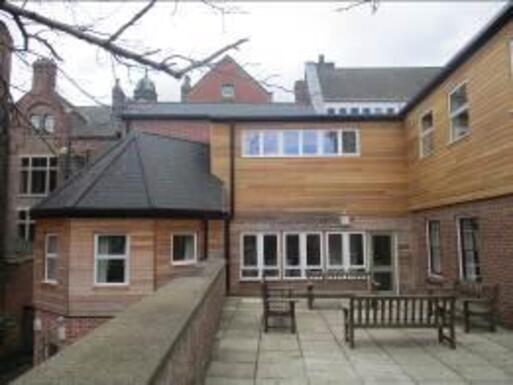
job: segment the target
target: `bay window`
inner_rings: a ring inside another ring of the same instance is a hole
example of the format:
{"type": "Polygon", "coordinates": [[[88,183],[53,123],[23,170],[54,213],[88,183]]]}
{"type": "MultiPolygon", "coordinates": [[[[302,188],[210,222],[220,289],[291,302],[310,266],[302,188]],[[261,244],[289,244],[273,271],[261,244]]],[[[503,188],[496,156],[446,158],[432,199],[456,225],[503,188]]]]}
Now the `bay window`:
{"type": "Polygon", "coordinates": [[[263,278],[279,278],[279,256],[278,235],[273,233],[246,233],[241,235],[241,280],[259,280],[263,278]]]}
{"type": "Polygon", "coordinates": [[[128,261],[129,239],[127,235],[95,235],[95,283],[99,285],[119,285],[128,283],[128,261]]]}

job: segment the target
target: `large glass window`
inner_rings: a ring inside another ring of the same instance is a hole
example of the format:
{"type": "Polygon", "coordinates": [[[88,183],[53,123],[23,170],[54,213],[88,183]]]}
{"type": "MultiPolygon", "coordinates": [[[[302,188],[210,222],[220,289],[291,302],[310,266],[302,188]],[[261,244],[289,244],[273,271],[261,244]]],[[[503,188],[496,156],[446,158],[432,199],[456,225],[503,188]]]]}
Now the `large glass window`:
{"type": "Polygon", "coordinates": [[[285,241],[285,254],[284,273],[285,277],[302,277],[301,254],[301,235],[298,233],[289,233],[284,235],[285,241]]]}
{"type": "Polygon", "coordinates": [[[109,285],[124,284],[128,284],[128,237],[124,235],[96,235],[95,250],[95,280],[96,284],[104,284],[109,285]]]}
{"type": "Polygon", "coordinates": [[[350,247],[349,254],[350,252],[349,265],[350,268],[361,268],[365,267],[364,250],[364,245],[363,234],[355,234],[351,233],[349,236],[349,245],[350,247]]]}
{"type": "Polygon", "coordinates": [[[436,220],[429,220],[427,223],[428,247],[428,257],[429,271],[430,275],[441,275],[441,240],[440,225],[440,221],[436,220]]]}
{"type": "Polygon", "coordinates": [[[197,259],[197,237],[195,233],[177,233],[171,235],[171,246],[172,264],[177,265],[192,264],[196,263],[197,259]]]}
{"type": "Polygon", "coordinates": [[[58,276],[58,239],[57,235],[53,234],[46,234],[45,251],[45,282],[57,282],[58,276]]]}
{"type": "Polygon", "coordinates": [[[327,242],[328,264],[328,268],[343,268],[344,238],[342,233],[327,233],[327,242]]]}
{"type": "Polygon", "coordinates": [[[467,88],[466,84],[462,84],[453,90],[449,95],[449,114],[451,125],[451,141],[454,141],[466,135],[470,132],[468,99],[467,94],[467,88]]]}
{"type": "Polygon", "coordinates": [[[244,156],[252,157],[297,156],[307,157],[359,155],[359,130],[351,128],[337,129],[301,130],[251,130],[243,132],[242,152],[244,156]]]}
{"type": "Polygon", "coordinates": [[[460,218],[459,223],[460,251],[462,274],[463,279],[471,281],[475,281],[479,280],[481,276],[479,258],[480,260],[479,243],[479,224],[477,218],[460,218]]]}
{"type": "Polygon", "coordinates": [[[57,158],[49,156],[29,156],[20,158],[20,193],[30,195],[46,195],[55,189],[57,184],[57,158]]]}
{"type": "Polygon", "coordinates": [[[279,278],[279,258],[278,235],[270,233],[248,233],[241,236],[241,279],[246,280],[268,278],[279,278]]]}
{"type": "Polygon", "coordinates": [[[319,271],[323,269],[323,254],[321,237],[321,233],[285,233],[284,237],[285,251],[284,276],[290,278],[298,278],[305,277],[308,271],[319,271]]]}

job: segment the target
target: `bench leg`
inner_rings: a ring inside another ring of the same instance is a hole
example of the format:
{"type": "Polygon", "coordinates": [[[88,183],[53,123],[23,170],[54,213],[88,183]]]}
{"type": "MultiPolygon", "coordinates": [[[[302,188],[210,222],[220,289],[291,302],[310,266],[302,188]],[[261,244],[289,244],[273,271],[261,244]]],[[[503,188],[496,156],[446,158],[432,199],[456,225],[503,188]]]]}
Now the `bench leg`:
{"type": "Polygon", "coordinates": [[[454,323],[452,323],[449,328],[450,334],[450,347],[453,349],[457,348],[456,347],[456,340],[455,327],[454,323]]]}
{"type": "Polygon", "coordinates": [[[497,315],[496,314],[495,310],[492,310],[490,314],[490,331],[492,332],[496,332],[497,315]]]}
{"type": "Polygon", "coordinates": [[[308,309],[311,310],[313,309],[314,296],[313,291],[313,285],[311,284],[310,283],[307,287],[307,295],[308,309]]]}
{"type": "Polygon", "coordinates": [[[465,333],[469,333],[470,329],[470,320],[469,307],[468,302],[464,302],[463,307],[464,326],[464,329],[465,333]]]}
{"type": "Polygon", "coordinates": [[[297,326],[296,325],[295,304],[296,303],[292,302],[290,303],[291,311],[291,321],[290,319],[291,325],[291,333],[294,334],[296,333],[297,326]]]}

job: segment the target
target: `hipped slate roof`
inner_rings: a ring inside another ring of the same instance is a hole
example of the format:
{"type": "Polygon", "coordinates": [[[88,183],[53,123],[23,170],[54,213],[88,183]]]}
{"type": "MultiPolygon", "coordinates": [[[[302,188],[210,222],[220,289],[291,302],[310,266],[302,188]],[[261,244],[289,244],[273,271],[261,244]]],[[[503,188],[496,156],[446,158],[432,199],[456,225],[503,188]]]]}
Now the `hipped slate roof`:
{"type": "Polygon", "coordinates": [[[207,145],[153,134],[135,132],[130,134],[90,166],[67,182],[34,208],[33,213],[35,217],[188,217],[200,217],[221,218],[224,214],[222,183],[209,172],[209,149],[207,145]]]}
{"type": "Polygon", "coordinates": [[[420,67],[358,68],[338,68],[326,63],[318,63],[317,70],[320,86],[325,101],[408,101],[433,78],[440,71],[440,67],[420,67]]]}
{"type": "Polygon", "coordinates": [[[78,116],[73,123],[72,130],[72,135],[75,137],[114,137],[117,131],[112,110],[109,106],[77,106],[73,108],[76,110],[79,115],[79,119],[78,116]]]}

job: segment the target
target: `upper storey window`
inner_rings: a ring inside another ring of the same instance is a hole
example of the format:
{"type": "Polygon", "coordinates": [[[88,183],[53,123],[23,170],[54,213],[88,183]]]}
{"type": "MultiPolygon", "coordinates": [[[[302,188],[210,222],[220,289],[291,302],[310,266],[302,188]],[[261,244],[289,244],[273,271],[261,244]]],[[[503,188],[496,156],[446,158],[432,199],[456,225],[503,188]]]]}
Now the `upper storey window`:
{"type": "Polygon", "coordinates": [[[235,99],[235,89],[233,84],[223,84],[221,88],[221,96],[223,100],[227,100],[230,101],[235,99]]]}
{"type": "Polygon", "coordinates": [[[469,110],[467,90],[467,85],[464,83],[453,90],[449,95],[449,113],[451,130],[450,131],[450,138],[451,142],[455,141],[469,134],[470,130],[469,121],[469,110]]]}
{"type": "Polygon", "coordinates": [[[53,115],[49,114],[33,114],[30,118],[30,122],[37,133],[46,134],[50,134],[54,133],[55,129],[55,119],[53,115]]]}
{"type": "Polygon", "coordinates": [[[242,138],[242,152],[244,157],[306,157],[339,156],[356,156],[360,154],[359,141],[359,133],[357,129],[330,129],[316,130],[268,130],[244,131],[242,138]]]}
{"type": "Polygon", "coordinates": [[[434,112],[430,111],[421,116],[419,127],[420,133],[420,157],[423,158],[430,156],[434,150],[434,132],[433,113],[434,112]]]}
{"type": "Polygon", "coordinates": [[[20,158],[20,193],[28,195],[45,195],[54,190],[57,184],[57,158],[50,156],[28,156],[20,158]]]}

